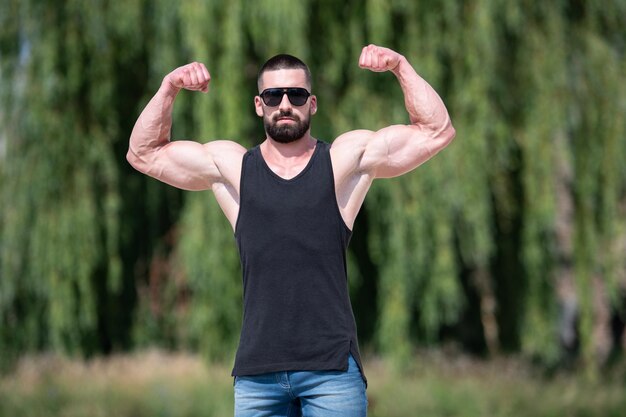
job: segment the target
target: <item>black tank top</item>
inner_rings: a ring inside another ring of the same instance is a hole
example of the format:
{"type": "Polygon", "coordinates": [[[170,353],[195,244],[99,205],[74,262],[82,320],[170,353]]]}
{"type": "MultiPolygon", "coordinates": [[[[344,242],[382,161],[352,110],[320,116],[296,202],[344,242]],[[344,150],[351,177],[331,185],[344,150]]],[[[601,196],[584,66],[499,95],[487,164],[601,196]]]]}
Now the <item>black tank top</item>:
{"type": "Polygon", "coordinates": [[[232,375],[241,376],[283,371],[334,370],[347,370],[349,352],[353,355],[364,377],[358,346],[356,327],[348,292],[346,250],[352,233],[342,219],[336,199],[329,144],[318,140],[313,154],[307,165],[296,177],[286,180],[274,173],[264,161],[259,145],[244,154],[240,190],[240,208],[235,231],[243,273],[243,322],[241,335],[232,375]]]}

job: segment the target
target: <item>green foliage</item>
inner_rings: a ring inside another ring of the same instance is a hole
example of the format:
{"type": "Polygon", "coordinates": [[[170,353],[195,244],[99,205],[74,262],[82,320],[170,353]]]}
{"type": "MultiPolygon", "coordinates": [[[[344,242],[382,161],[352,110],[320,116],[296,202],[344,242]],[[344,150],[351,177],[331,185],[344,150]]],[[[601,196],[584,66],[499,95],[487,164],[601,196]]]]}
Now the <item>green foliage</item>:
{"type": "Polygon", "coordinates": [[[13,44],[13,54],[2,51],[3,120],[3,134],[7,138],[5,159],[2,165],[0,263],[0,294],[0,318],[4,342],[25,350],[47,347],[62,351],[95,350],[97,279],[106,282],[111,292],[120,287],[119,220],[118,170],[110,140],[118,133],[113,119],[115,110],[111,108],[113,67],[107,57],[110,53],[109,45],[100,43],[101,21],[97,19],[98,8],[79,9],[77,4],[71,2],[60,8],[53,2],[20,3],[10,9],[19,24],[11,43],[11,34],[3,34],[3,44],[13,44]],[[92,65],[97,56],[102,62],[92,65]]]}
{"type": "Polygon", "coordinates": [[[181,240],[178,252],[180,269],[188,275],[191,297],[189,309],[180,316],[179,325],[183,343],[200,350],[209,358],[232,358],[237,345],[240,327],[242,290],[238,259],[235,251],[224,251],[223,249],[231,246],[234,238],[231,227],[222,215],[216,202],[208,199],[213,197],[207,193],[193,194],[187,201],[186,209],[181,221],[181,240]],[[210,236],[211,244],[206,244],[207,235],[210,236]]]}
{"type": "Polygon", "coordinates": [[[249,147],[263,140],[262,126],[252,108],[258,67],[270,56],[281,51],[297,55],[310,64],[320,106],[313,123],[313,135],[329,141],[348,130],[408,122],[400,88],[392,74],[374,74],[357,68],[361,48],[371,41],[399,50],[443,97],[458,134],[453,145],[412,174],[374,183],[354,230],[363,244],[352,243],[350,265],[357,279],[351,285],[352,299],[360,326],[362,342],[403,363],[416,345],[453,341],[476,352],[504,347],[555,364],[562,358],[556,331],[563,282],[573,285],[578,309],[582,359],[591,369],[597,366],[593,333],[596,329],[598,291],[605,291],[614,309],[621,308],[626,269],[623,258],[626,232],[626,83],[626,8],[624,1],[516,2],[481,0],[455,2],[348,0],[340,4],[327,0],[292,2],[282,0],[102,1],[68,0],[64,2],[4,0],[0,5],[0,334],[0,362],[23,351],[53,350],[82,354],[120,350],[148,344],[194,348],[210,358],[229,358],[237,344],[241,313],[241,292],[239,263],[232,232],[209,193],[184,193],[136,173],[124,160],[129,134],[139,113],[168,71],[190,61],[205,62],[212,76],[209,95],[181,92],[174,111],[173,139],[233,139],[249,147]]]}

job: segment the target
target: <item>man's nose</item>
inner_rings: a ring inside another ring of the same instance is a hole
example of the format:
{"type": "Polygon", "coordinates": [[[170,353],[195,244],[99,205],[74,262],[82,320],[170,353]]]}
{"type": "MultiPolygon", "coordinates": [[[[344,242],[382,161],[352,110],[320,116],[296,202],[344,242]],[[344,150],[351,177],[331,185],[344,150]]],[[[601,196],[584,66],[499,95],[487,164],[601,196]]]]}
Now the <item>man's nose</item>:
{"type": "Polygon", "coordinates": [[[291,101],[290,103],[287,93],[283,94],[279,107],[279,110],[284,110],[291,109],[291,101]]]}

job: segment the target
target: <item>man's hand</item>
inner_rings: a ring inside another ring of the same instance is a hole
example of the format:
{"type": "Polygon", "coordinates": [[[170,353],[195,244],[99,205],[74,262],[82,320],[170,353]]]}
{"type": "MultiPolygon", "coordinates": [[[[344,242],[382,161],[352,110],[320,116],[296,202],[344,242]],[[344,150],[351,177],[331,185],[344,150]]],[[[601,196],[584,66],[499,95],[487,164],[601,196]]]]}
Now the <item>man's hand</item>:
{"type": "Polygon", "coordinates": [[[359,65],[361,68],[368,69],[375,72],[381,72],[394,70],[399,64],[403,56],[396,52],[390,49],[370,44],[363,48],[359,61],[359,65]]]}
{"type": "Polygon", "coordinates": [[[208,92],[208,87],[210,80],[210,75],[204,64],[196,62],[191,63],[177,68],[165,77],[164,82],[168,82],[173,87],[179,89],[185,89],[193,91],[200,91],[206,93],[208,92]]]}

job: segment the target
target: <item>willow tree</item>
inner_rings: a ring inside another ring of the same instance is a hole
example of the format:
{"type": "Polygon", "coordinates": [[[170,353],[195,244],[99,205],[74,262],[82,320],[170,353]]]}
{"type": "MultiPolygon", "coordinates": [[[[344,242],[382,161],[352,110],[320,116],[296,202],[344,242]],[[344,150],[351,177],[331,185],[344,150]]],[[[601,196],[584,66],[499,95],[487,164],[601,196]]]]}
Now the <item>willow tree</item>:
{"type": "Polygon", "coordinates": [[[149,344],[193,348],[218,359],[231,355],[237,342],[241,312],[240,270],[232,230],[208,192],[184,193],[134,172],[124,159],[133,122],[169,70],[191,61],[204,61],[212,75],[209,95],[180,92],[174,111],[173,139],[231,139],[252,147],[265,137],[253,109],[257,69],[269,56],[286,51],[309,62],[320,107],[313,120],[313,135],[329,141],[346,131],[408,122],[401,91],[392,74],[372,74],[357,67],[362,46],[376,42],[402,52],[441,95],[451,114],[458,137],[445,151],[415,171],[399,178],[375,182],[356,223],[349,256],[352,297],[362,342],[404,364],[416,345],[438,345],[450,340],[479,353],[520,352],[554,364],[562,356],[557,327],[562,309],[572,307],[578,316],[577,331],[584,361],[592,366],[602,349],[594,335],[607,323],[601,309],[624,307],[620,291],[626,279],[623,251],[626,246],[625,92],[626,4],[621,1],[558,2],[485,0],[435,2],[404,0],[291,1],[195,0],[180,2],[130,0],[125,2],[73,0],[62,3],[6,0],[0,4],[0,199],[0,346],[14,351],[51,348],[71,352],[105,351],[149,344]]]}
{"type": "Polygon", "coordinates": [[[6,152],[3,157],[0,194],[2,209],[0,216],[0,302],[1,344],[17,350],[48,348],[70,352],[100,350],[97,334],[100,291],[115,293],[121,288],[120,219],[119,171],[111,141],[119,134],[115,118],[114,97],[114,73],[112,44],[108,42],[103,10],[90,2],[68,2],[61,8],[54,2],[4,1],[1,6],[2,24],[2,134],[6,141],[6,152]]]}

